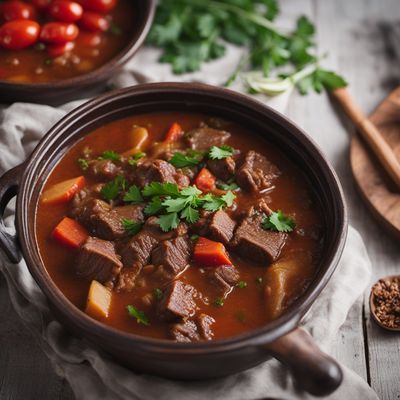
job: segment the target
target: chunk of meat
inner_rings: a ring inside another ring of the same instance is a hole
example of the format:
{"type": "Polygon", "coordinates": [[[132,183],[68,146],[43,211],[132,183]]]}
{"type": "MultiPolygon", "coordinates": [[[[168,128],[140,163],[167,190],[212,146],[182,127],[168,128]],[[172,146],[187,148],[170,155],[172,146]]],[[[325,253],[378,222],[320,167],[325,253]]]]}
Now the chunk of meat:
{"type": "Polygon", "coordinates": [[[215,288],[217,289],[218,293],[223,296],[226,296],[239,281],[240,277],[238,270],[232,265],[223,265],[225,266],[220,266],[216,268],[208,268],[207,275],[215,288]]]}
{"type": "Polygon", "coordinates": [[[197,318],[197,325],[199,334],[202,339],[207,340],[212,340],[214,335],[213,331],[211,330],[211,326],[214,322],[215,324],[215,319],[208,315],[203,313],[201,313],[197,318]]]}
{"type": "Polygon", "coordinates": [[[166,240],[160,243],[153,251],[151,257],[152,264],[158,266],[162,266],[165,278],[171,279],[181,272],[188,265],[190,258],[190,252],[191,248],[189,238],[186,236],[179,236],[170,240],[166,240]]]}
{"type": "Polygon", "coordinates": [[[139,164],[134,173],[134,179],[135,183],[141,187],[143,187],[153,182],[170,183],[174,183],[181,187],[188,186],[190,182],[189,178],[180,172],[176,171],[175,167],[171,164],[164,160],[158,159],[153,160],[147,160],[139,164]]]}
{"type": "Polygon", "coordinates": [[[259,263],[270,263],[274,261],[278,258],[287,238],[287,233],[265,230],[260,226],[263,219],[263,214],[253,213],[253,214],[244,218],[235,232],[231,245],[240,255],[244,257],[259,263]]]}
{"type": "Polygon", "coordinates": [[[172,321],[181,318],[187,318],[193,316],[196,311],[196,304],[194,299],[197,295],[197,291],[194,287],[179,280],[174,280],[167,288],[161,300],[158,304],[158,314],[162,320],[172,321]]]}
{"type": "Polygon", "coordinates": [[[219,210],[212,215],[209,221],[208,232],[211,239],[227,244],[231,241],[236,224],[236,223],[224,210],[219,210]]]}
{"type": "Polygon", "coordinates": [[[187,320],[182,323],[178,323],[172,324],[169,328],[169,334],[172,339],[178,342],[186,342],[199,341],[200,339],[197,326],[192,320],[187,320]]]}
{"type": "Polygon", "coordinates": [[[122,170],[117,166],[111,160],[105,159],[107,160],[93,160],[89,161],[88,165],[87,174],[94,178],[98,180],[110,180],[115,178],[122,170]]]}
{"type": "Polygon", "coordinates": [[[89,237],[79,250],[79,253],[76,266],[76,271],[78,276],[89,280],[96,280],[101,283],[114,279],[119,273],[122,267],[122,263],[116,253],[114,245],[112,242],[103,240],[95,237],[89,237]]]}
{"type": "Polygon", "coordinates": [[[219,160],[218,159],[214,160],[208,160],[207,163],[208,169],[218,178],[224,181],[227,181],[233,177],[235,170],[236,165],[235,160],[231,157],[227,157],[219,160]]]}
{"type": "Polygon", "coordinates": [[[115,286],[115,290],[118,292],[130,292],[135,286],[136,277],[137,277],[140,272],[142,268],[141,264],[138,263],[133,266],[128,268],[123,267],[117,278],[115,286]]]}
{"type": "Polygon", "coordinates": [[[205,125],[202,126],[188,132],[184,136],[188,144],[192,149],[197,150],[206,150],[213,146],[222,146],[231,135],[229,132],[222,130],[211,128],[205,125]]]}
{"type": "Polygon", "coordinates": [[[80,201],[76,200],[72,209],[71,214],[88,229],[91,234],[106,240],[114,240],[129,236],[122,224],[122,219],[124,218],[133,220],[137,222],[143,222],[144,218],[143,209],[144,211],[144,205],[130,205],[112,208],[109,204],[99,199],[93,198],[88,195],[80,201]]]}
{"type": "Polygon", "coordinates": [[[142,266],[149,264],[151,253],[154,248],[158,242],[157,238],[155,237],[146,230],[142,230],[137,234],[130,239],[120,250],[120,254],[122,258],[123,265],[126,267],[132,267],[138,264],[142,266]]]}
{"type": "Polygon", "coordinates": [[[242,164],[236,173],[236,180],[238,184],[242,189],[255,192],[263,190],[270,187],[274,179],[280,175],[280,172],[276,166],[268,161],[264,156],[254,151],[248,151],[242,164]]]}

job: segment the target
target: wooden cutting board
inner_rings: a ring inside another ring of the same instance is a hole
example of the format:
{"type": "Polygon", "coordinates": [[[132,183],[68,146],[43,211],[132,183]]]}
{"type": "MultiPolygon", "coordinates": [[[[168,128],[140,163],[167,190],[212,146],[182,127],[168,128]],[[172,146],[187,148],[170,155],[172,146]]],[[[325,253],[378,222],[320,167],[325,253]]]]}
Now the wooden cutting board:
{"type": "MultiPolygon", "coordinates": [[[[377,220],[394,235],[400,240],[400,193],[391,182],[375,157],[369,150],[363,140],[359,135],[354,135],[351,142],[350,157],[352,172],[357,186],[363,198],[377,220]]],[[[390,94],[377,108],[370,117],[371,121],[376,125],[385,139],[392,148],[397,159],[400,163],[400,86],[390,94]]]]}

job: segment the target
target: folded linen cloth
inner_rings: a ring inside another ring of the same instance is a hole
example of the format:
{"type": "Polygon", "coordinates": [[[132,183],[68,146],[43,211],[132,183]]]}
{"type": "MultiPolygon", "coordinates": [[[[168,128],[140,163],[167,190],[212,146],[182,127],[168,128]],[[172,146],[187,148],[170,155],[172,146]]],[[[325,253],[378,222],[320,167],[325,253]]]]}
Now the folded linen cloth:
{"type": "MultiPolygon", "coordinates": [[[[59,374],[68,380],[77,399],[114,399],[118,400],[133,399],[178,399],[192,400],[208,398],[252,400],[266,398],[287,399],[310,399],[314,397],[299,391],[286,368],[273,359],[247,371],[221,379],[198,382],[179,382],[148,375],[137,374],[117,364],[102,352],[86,342],[72,336],[55,320],[48,307],[45,297],[29,273],[24,260],[20,262],[18,268],[8,262],[4,257],[0,257],[0,270],[5,277],[12,302],[17,312],[35,336],[59,374]]],[[[354,229],[350,228],[343,256],[337,269],[328,285],[321,294],[304,320],[304,325],[321,347],[328,353],[337,335],[338,330],[345,320],[350,307],[359,300],[370,280],[371,266],[361,237],[354,229]]],[[[18,103],[3,109],[0,115],[0,174],[23,161],[30,153],[38,141],[50,127],[68,111],[78,105],[79,100],[56,109],[48,106],[18,103]]],[[[156,64],[157,50],[144,48],[113,81],[113,87],[122,87],[139,82],[177,80],[170,74],[168,66],[156,64]]],[[[206,82],[217,84],[221,83],[220,73],[233,68],[240,56],[240,50],[230,45],[227,57],[208,65],[200,72],[183,76],[181,80],[206,82]]],[[[344,373],[344,383],[329,399],[377,399],[376,395],[360,377],[348,368],[342,366],[344,373]]],[[[274,99],[269,104],[284,113],[289,93],[274,99]]],[[[6,219],[6,225],[11,233],[14,229],[14,211],[11,203],[6,219]]]]}

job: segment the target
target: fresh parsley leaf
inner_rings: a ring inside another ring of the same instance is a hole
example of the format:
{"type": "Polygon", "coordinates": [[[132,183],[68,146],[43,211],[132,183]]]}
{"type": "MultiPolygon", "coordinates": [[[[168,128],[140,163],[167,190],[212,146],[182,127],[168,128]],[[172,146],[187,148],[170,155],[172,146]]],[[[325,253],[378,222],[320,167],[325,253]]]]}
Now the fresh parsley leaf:
{"type": "Polygon", "coordinates": [[[142,197],[140,189],[135,185],[133,185],[129,187],[129,188],[123,199],[125,202],[134,204],[141,203],[144,201],[143,197],[142,197]]]}
{"type": "Polygon", "coordinates": [[[161,300],[161,299],[163,296],[163,292],[162,290],[158,288],[154,288],[153,293],[154,296],[156,300],[161,300]]]}
{"type": "Polygon", "coordinates": [[[226,194],[220,197],[210,194],[208,194],[202,198],[204,202],[202,207],[206,210],[209,211],[214,212],[224,207],[231,207],[236,196],[230,191],[229,190],[226,194]]]}
{"type": "Polygon", "coordinates": [[[89,166],[88,160],[84,158],[80,158],[77,160],[80,167],[83,171],[87,170],[89,166]]]}
{"type": "Polygon", "coordinates": [[[237,287],[242,289],[247,287],[247,282],[245,281],[239,281],[237,285],[236,285],[237,287]]]}
{"type": "Polygon", "coordinates": [[[215,307],[222,307],[224,305],[224,301],[225,301],[223,297],[219,297],[215,299],[214,304],[215,307]]]}
{"type": "Polygon", "coordinates": [[[135,318],[137,323],[146,325],[146,326],[150,325],[149,319],[146,317],[145,313],[139,310],[134,306],[132,305],[128,305],[127,308],[128,314],[133,318],[135,318]]]}
{"type": "Polygon", "coordinates": [[[225,145],[219,147],[215,146],[212,146],[208,154],[209,158],[214,160],[217,159],[219,160],[222,159],[232,156],[234,151],[232,147],[225,145]]]}
{"type": "Polygon", "coordinates": [[[234,199],[237,197],[230,191],[229,190],[226,194],[221,197],[221,199],[225,202],[225,206],[227,207],[231,207],[233,205],[234,199]]]}
{"type": "Polygon", "coordinates": [[[98,160],[106,160],[119,161],[120,159],[120,155],[114,151],[110,150],[105,150],[98,158],[98,160]]]}
{"type": "Polygon", "coordinates": [[[186,186],[188,187],[184,187],[180,192],[181,195],[184,196],[197,196],[201,194],[202,192],[197,187],[193,186],[186,186]]]}
{"type": "Polygon", "coordinates": [[[143,225],[142,223],[139,223],[131,219],[129,219],[123,218],[121,221],[123,227],[128,234],[134,236],[132,235],[136,235],[141,229],[143,225]]]}
{"type": "Polygon", "coordinates": [[[282,232],[292,232],[296,225],[295,221],[291,218],[287,216],[280,210],[276,212],[272,212],[270,216],[265,217],[262,222],[262,228],[266,230],[270,230],[282,232]]]}
{"type": "Polygon", "coordinates": [[[134,156],[129,158],[128,160],[128,164],[132,166],[136,166],[137,165],[137,161],[142,158],[146,156],[146,153],[140,151],[136,153],[135,152],[134,156]]]}
{"type": "Polygon", "coordinates": [[[239,189],[239,186],[234,182],[231,183],[217,182],[216,187],[219,189],[227,191],[229,190],[234,191],[239,189]]]}
{"type": "Polygon", "coordinates": [[[190,197],[177,197],[179,198],[163,200],[162,205],[167,208],[166,209],[168,213],[174,213],[182,211],[188,204],[191,200],[190,197]]]}
{"type": "Polygon", "coordinates": [[[120,193],[121,191],[125,189],[126,182],[124,177],[122,176],[118,176],[113,180],[109,182],[104,185],[101,191],[102,198],[108,201],[114,200],[120,193]]]}
{"type": "Polygon", "coordinates": [[[142,191],[142,195],[145,197],[162,196],[179,196],[179,189],[177,185],[172,183],[168,183],[152,182],[152,183],[144,187],[142,191]]]}
{"type": "Polygon", "coordinates": [[[169,161],[169,162],[177,168],[191,167],[196,165],[199,164],[200,160],[194,157],[191,157],[179,152],[175,152],[173,156],[169,161]]]}
{"type": "Polygon", "coordinates": [[[178,215],[175,211],[174,213],[170,213],[165,215],[161,215],[158,220],[158,223],[161,229],[165,232],[167,232],[173,229],[176,229],[179,223],[179,219],[178,215]]]}
{"type": "Polygon", "coordinates": [[[162,201],[160,197],[156,196],[151,199],[150,203],[145,207],[144,212],[146,216],[149,216],[154,215],[160,212],[163,208],[162,201]]]}
{"type": "Polygon", "coordinates": [[[199,219],[199,212],[195,209],[189,206],[182,211],[181,216],[189,223],[196,223],[199,219]]]}
{"type": "Polygon", "coordinates": [[[347,86],[347,83],[344,79],[344,78],[332,71],[324,70],[320,68],[318,68],[315,72],[316,77],[327,90],[332,90],[343,87],[347,86]]]}
{"type": "Polygon", "coordinates": [[[195,242],[199,239],[199,235],[195,234],[194,234],[190,236],[190,240],[193,242],[195,242]]]}

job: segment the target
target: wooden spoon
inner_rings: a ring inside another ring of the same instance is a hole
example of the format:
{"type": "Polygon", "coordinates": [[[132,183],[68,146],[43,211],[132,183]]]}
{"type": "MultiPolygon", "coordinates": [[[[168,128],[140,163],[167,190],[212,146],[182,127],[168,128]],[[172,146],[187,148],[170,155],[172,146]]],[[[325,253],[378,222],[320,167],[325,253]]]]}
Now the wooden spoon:
{"type": "MultiPolygon", "coordinates": [[[[380,281],[392,282],[394,279],[400,280],[400,275],[396,275],[392,276],[389,276],[379,279],[379,281],[375,283],[371,289],[370,297],[369,299],[370,311],[375,322],[381,327],[387,330],[400,332],[400,326],[395,328],[384,325],[380,320],[376,314],[376,313],[375,296],[373,289],[376,284],[380,281]]],[[[399,295],[399,304],[400,302],[400,293],[399,295]]]]}
{"type": "Polygon", "coordinates": [[[337,88],[330,93],[338,100],[346,113],[354,124],[358,131],[380,162],[384,169],[396,185],[398,190],[400,187],[400,164],[392,150],[377,128],[365,115],[352,98],[346,88],[337,88]]]}

